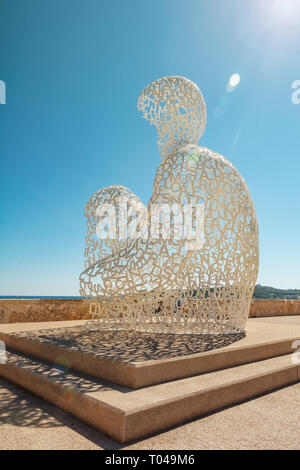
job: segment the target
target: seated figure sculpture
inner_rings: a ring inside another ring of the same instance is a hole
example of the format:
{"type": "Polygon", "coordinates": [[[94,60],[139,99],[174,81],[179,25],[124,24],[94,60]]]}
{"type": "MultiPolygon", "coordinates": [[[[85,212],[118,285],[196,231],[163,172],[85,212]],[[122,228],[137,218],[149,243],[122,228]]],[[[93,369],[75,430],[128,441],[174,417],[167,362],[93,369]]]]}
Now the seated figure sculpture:
{"type": "Polygon", "coordinates": [[[249,313],[251,300],[258,272],[258,226],[254,206],[244,179],[230,162],[215,152],[199,146],[198,141],[204,132],[206,123],[206,107],[202,94],[195,84],[183,77],[171,76],[155,80],[143,90],[138,99],[138,108],[146,119],[157,128],[159,136],[159,148],[162,160],[156,171],[152,195],[146,208],[132,191],[122,186],[110,186],[96,192],[87,203],[85,211],[88,224],[85,255],[85,268],[80,277],[80,295],[90,300],[91,324],[94,328],[131,329],[144,332],[213,334],[238,333],[244,329],[249,313]],[[113,209],[115,220],[112,230],[113,236],[99,238],[98,229],[107,207],[113,209]],[[127,232],[120,237],[120,231],[124,231],[122,210],[129,214],[128,223],[137,222],[135,236],[129,238],[127,232]],[[165,217],[164,208],[156,219],[156,230],[150,232],[141,228],[152,224],[156,207],[161,208],[171,207],[171,213],[165,217]],[[173,221],[171,236],[163,236],[163,229],[169,228],[173,221]],[[180,222],[188,220],[182,233],[180,222]],[[191,209],[189,220],[185,208],[191,209]]]}

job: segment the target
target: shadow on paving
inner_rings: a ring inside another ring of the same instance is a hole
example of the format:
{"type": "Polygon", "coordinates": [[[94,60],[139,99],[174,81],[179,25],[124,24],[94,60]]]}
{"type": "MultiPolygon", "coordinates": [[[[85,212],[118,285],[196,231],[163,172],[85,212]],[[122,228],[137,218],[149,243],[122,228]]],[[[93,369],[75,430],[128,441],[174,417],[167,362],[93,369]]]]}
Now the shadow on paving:
{"type": "Polygon", "coordinates": [[[10,425],[24,427],[30,427],[40,429],[66,427],[71,429],[96,445],[101,449],[118,449],[125,447],[107,436],[62,410],[16,385],[0,378],[0,432],[3,425],[10,425]]]}
{"type": "Polygon", "coordinates": [[[55,364],[20,353],[16,351],[7,350],[7,363],[19,368],[23,370],[27,370],[64,386],[71,390],[81,393],[90,393],[115,389],[125,393],[131,390],[130,389],[114,384],[108,382],[76,371],[72,371],[68,366],[66,362],[63,365],[59,364],[60,358],[58,357],[55,364]]]}
{"type": "Polygon", "coordinates": [[[159,359],[166,359],[194,354],[224,347],[229,345],[245,337],[245,333],[212,335],[212,334],[195,335],[191,334],[163,334],[143,333],[131,331],[110,331],[106,330],[98,331],[88,331],[82,326],[72,327],[15,333],[15,335],[24,337],[24,338],[76,351],[111,360],[123,362],[138,362],[159,359]]]}

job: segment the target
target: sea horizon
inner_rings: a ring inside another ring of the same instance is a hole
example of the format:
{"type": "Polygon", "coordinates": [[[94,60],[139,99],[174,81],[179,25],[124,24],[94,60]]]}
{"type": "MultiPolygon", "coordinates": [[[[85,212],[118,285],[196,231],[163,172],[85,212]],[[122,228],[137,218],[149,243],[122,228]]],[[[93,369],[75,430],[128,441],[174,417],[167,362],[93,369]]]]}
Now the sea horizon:
{"type": "Polygon", "coordinates": [[[0,299],[21,299],[19,300],[25,299],[26,301],[26,299],[30,300],[31,299],[83,299],[83,297],[79,296],[45,296],[23,295],[5,295],[7,296],[0,295],[0,299]]]}

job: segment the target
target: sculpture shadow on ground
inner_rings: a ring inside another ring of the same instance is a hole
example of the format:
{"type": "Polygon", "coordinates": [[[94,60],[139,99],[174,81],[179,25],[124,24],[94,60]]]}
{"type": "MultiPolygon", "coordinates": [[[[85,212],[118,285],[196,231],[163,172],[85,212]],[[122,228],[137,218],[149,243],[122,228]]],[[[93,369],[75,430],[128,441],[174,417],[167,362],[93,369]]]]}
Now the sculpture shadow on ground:
{"type": "Polygon", "coordinates": [[[63,357],[58,357],[56,363],[52,363],[34,358],[25,354],[20,355],[16,352],[7,350],[7,359],[9,364],[24,370],[29,371],[43,377],[45,379],[47,379],[62,385],[68,389],[81,393],[91,393],[110,390],[113,388],[125,392],[130,389],[106,382],[105,380],[101,380],[79,372],[73,372],[70,368],[67,362],[63,357]]]}
{"type": "MultiPolygon", "coordinates": [[[[92,442],[101,449],[118,449],[124,447],[106,435],[55,406],[55,405],[48,402],[12,383],[8,382],[0,377],[0,426],[5,433],[5,426],[36,428],[40,433],[43,430],[51,429],[55,430],[64,427],[71,429],[72,431],[81,435],[87,440],[92,442]]],[[[65,435],[68,439],[69,432],[68,430],[65,435]]],[[[17,445],[13,448],[18,449],[17,445]]],[[[3,444],[5,447],[5,439],[3,444]]],[[[66,443],[62,442],[63,446],[66,443]]]]}
{"type": "Polygon", "coordinates": [[[87,331],[83,326],[78,327],[62,328],[18,333],[18,335],[30,340],[77,351],[97,357],[102,357],[109,360],[124,362],[140,362],[154,360],[168,359],[190,355],[222,348],[242,339],[245,337],[245,332],[219,335],[207,334],[198,335],[184,334],[179,335],[173,334],[165,334],[143,333],[132,331],[121,331],[97,330],[87,331]]]}
{"type": "MultiPolygon", "coordinates": [[[[29,339],[70,349],[76,350],[99,357],[104,357],[115,361],[134,362],[185,356],[198,353],[217,349],[227,346],[245,337],[245,333],[221,335],[184,335],[139,333],[131,331],[88,331],[81,327],[73,327],[38,331],[17,333],[29,339]]],[[[40,429],[64,427],[70,428],[103,449],[119,449],[125,447],[104,434],[53,405],[13,384],[6,382],[0,378],[0,425],[9,425],[27,427],[34,427],[40,429]]],[[[77,372],[73,374],[66,364],[62,366],[35,359],[31,357],[8,351],[10,363],[23,369],[28,369],[49,379],[60,381],[79,392],[83,393],[105,391],[114,388],[127,393],[131,390],[77,372]]]]}

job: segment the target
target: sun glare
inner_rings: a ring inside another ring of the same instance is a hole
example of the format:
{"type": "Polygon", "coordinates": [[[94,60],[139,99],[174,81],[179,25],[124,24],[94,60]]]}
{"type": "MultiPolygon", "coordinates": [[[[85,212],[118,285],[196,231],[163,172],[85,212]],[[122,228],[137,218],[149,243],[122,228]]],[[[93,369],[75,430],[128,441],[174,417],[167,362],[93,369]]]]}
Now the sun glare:
{"type": "Polygon", "coordinates": [[[274,32],[282,34],[292,34],[300,30],[300,0],[261,0],[261,12],[262,18],[266,26],[274,32]]]}

